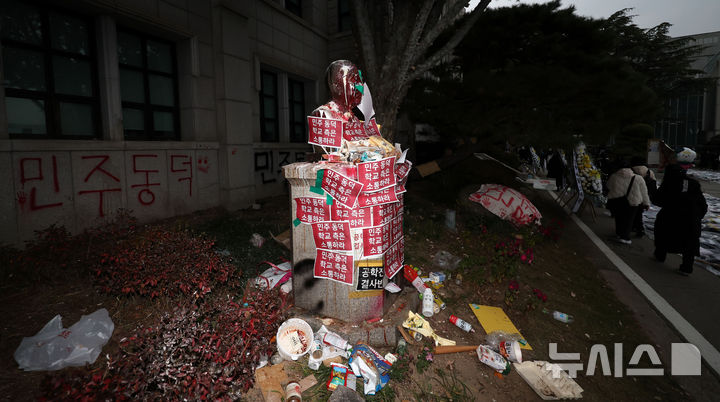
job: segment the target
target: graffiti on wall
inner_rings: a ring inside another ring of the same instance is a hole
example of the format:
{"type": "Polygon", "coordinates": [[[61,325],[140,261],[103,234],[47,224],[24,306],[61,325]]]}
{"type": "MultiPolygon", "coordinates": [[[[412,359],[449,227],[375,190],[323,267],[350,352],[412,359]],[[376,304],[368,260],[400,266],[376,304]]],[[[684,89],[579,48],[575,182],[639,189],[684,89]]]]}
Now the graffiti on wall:
{"type": "Polygon", "coordinates": [[[16,185],[20,185],[16,195],[17,206],[20,213],[31,213],[36,211],[63,207],[66,202],[86,202],[90,200],[97,208],[97,216],[104,217],[108,209],[108,199],[113,196],[115,200],[121,200],[123,195],[127,197],[128,203],[141,207],[149,207],[158,204],[158,191],[168,193],[174,190],[170,197],[189,199],[196,193],[196,175],[203,175],[205,183],[216,182],[217,178],[210,175],[215,159],[207,155],[193,152],[170,151],[153,153],[146,152],[125,154],[121,152],[74,154],[69,158],[53,153],[46,153],[16,159],[16,185]],[[171,186],[169,182],[179,183],[179,188],[171,186]]]}
{"type": "MultiPolygon", "coordinates": [[[[60,207],[64,204],[61,201],[40,203],[38,200],[38,184],[45,183],[46,178],[45,173],[47,167],[43,169],[43,159],[39,157],[29,157],[19,159],[19,169],[20,181],[22,189],[17,193],[17,202],[21,209],[26,209],[30,211],[35,211],[48,208],[60,207]]],[[[52,155],[50,161],[50,170],[48,179],[51,183],[52,192],[55,194],[55,198],[59,198],[60,188],[58,174],[57,157],[52,155]]]]}
{"type": "Polygon", "coordinates": [[[292,163],[305,161],[305,151],[285,150],[256,150],[254,156],[254,169],[256,173],[256,183],[264,185],[273,183],[282,182],[283,178],[282,171],[282,166],[292,163]]]}

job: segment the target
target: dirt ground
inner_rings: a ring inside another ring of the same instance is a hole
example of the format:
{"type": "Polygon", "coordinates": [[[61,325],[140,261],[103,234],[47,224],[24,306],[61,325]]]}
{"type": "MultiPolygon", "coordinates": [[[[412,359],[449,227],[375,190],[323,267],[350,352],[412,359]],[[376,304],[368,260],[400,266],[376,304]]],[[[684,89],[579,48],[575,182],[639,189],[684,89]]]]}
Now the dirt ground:
{"type": "MultiPolygon", "coordinates": [[[[521,187],[512,174],[489,162],[470,159],[425,179],[414,178],[409,182],[404,215],[405,263],[415,265],[427,272],[434,270],[432,260],[437,251],[444,250],[461,257],[462,261],[440,293],[448,307],[430,319],[431,325],[440,335],[468,345],[484,343],[485,334],[467,304],[471,303],[501,306],[534,350],[523,352],[523,360],[549,360],[548,346],[555,341],[560,352],[579,352],[585,366],[593,344],[606,344],[612,368],[614,360],[612,344],[623,343],[623,362],[628,362],[636,345],[653,343],[644,333],[630,310],[618,300],[598,272],[598,267],[584,256],[584,249],[590,245],[547,194],[521,187]],[[498,241],[514,238],[518,231],[486,213],[481,206],[467,201],[467,197],[484,183],[508,184],[524,192],[542,213],[545,225],[555,219],[563,224],[558,241],[539,237],[533,246],[535,259],[532,264],[521,264],[516,271],[503,271],[496,266],[495,247],[498,241]],[[477,331],[468,335],[448,322],[449,314],[454,314],[472,324],[477,331]],[[543,308],[565,312],[574,316],[574,322],[565,324],[542,312],[543,308]],[[444,226],[446,208],[456,210],[457,230],[449,230],[444,226]],[[518,292],[508,292],[510,280],[518,282],[518,292]],[[544,302],[535,296],[536,288],[548,297],[544,302]],[[464,277],[460,286],[453,279],[459,273],[464,277]]],[[[104,296],[96,291],[86,273],[78,272],[33,273],[3,270],[0,288],[0,310],[3,320],[0,336],[0,398],[6,400],[32,400],[41,397],[40,384],[47,372],[22,372],[12,356],[23,337],[32,336],[56,314],[60,314],[66,327],[100,307],[107,308],[115,324],[115,333],[92,368],[101,367],[107,360],[103,357],[118,352],[118,341],[140,327],[150,325],[173,306],[174,300],[104,296]]],[[[423,346],[410,346],[387,387],[372,400],[486,400],[507,401],[540,399],[515,371],[501,378],[477,359],[475,352],[435,355],[422,373],[423,346]]],[[[291,227],[289,203],[285,196],[263,201],[261,209],[231,212],[212,210],[161,223],[168,226],[189,228],[217,237],[217,247],[229,250],[243,270],[244,279],[257,275],[257,264],[264,260],[290,257],[288,251],[270,240],[259,250],[248,245],[251,233],[279,233],[291,227]]],[[[583,389],[583,400],[686,400],[693,399],[668,375],[657,377],[598,376],[599,364],[595,376],[587,376],[581,372],[576,381],[583,389]]],[[[330,395],[322,390],[328,372],[322,370],[318,375],[321,385],[310,390],[303,397],[307,400],[325,400],[330,395]]],[[[253,390],[244,397],[250,400],[258,399],[258,390],[253,390]]],[[[297,378],[310,372],[298,365],[297,378]]],[[[651,366],[646,356],[638,367],[651,366]]],[[[382,353],[390,352],[391,348],[377,348],[382,353]]]]}

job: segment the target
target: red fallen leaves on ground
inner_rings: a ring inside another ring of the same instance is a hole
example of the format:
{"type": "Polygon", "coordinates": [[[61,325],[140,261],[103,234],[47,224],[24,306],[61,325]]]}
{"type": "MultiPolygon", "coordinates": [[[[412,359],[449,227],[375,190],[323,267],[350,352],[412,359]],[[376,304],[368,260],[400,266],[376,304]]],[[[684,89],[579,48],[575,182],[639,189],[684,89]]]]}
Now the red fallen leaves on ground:
{"type": "Polygon", "coordinates": [[[220,297],[209,299],[199,305],[192,303],[165,314],[156,325],[138,329],[133,336],[121,340],[119,352],[114,356],[108,356],[106,366],[89,372],[77,369],[44,377],[42,387],[44,400],[124,400],[133,399],[166,400],[188,399],[237,400],[253,386],[255,368],[262,357],[271,355],[276,347],[270,341],[285,318],[286,301],[283,293],[275,290],[247,293],[244,302],[220,297]]]}
{"type": "Polygon", "coordinates": [[[194,235],[187,231],[173,231],[158,227],[151,227],[133,237],[129,237],[114,243],[94,261],[90,265],[96,284],[101,291],[112,294],[135,294],[152,298],[162,295],[173,297],[181,294],[202,297],[208,293],[218,284],[225,284],[237,288],[239,284],[240,270],[214,250],[214,241],[194,235]]]}

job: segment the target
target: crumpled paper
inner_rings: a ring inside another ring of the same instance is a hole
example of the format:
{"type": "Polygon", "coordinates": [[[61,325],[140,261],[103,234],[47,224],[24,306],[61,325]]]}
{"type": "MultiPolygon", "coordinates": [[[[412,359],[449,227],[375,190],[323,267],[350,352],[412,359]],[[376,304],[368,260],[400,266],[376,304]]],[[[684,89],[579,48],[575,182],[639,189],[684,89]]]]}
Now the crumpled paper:
{"type": "Polygon", "coordinates": [[[426,337],[432,337],[435,342],[435,345],[451,346],[456,345],[456,342],[439,336],[435,332],[431,327],[428,321],[424,319],[424,317],[411,311],[408,311],[408,318],[402,325],[403,327],[417,332],[426,337]]]}

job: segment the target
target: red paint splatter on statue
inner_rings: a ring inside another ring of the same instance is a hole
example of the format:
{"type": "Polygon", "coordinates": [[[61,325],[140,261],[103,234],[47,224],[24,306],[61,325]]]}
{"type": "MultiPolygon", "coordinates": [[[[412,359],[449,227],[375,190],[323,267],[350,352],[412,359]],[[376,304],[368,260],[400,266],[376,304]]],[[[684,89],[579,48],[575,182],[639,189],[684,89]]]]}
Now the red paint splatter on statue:
{"type": "Polygon", "coordinates": [[[353,108],[361,103],[363,92],[362,94],[363,83],[360,72],[357,67],[352,62],[345,60],[338,60],[330,64],[327,71],[327,80],[331,98],[329,102],[317,108],[313,113],[314,116],[326,118],[339,119],[345,121],[358,121],[352,112],[353,108]]]}

